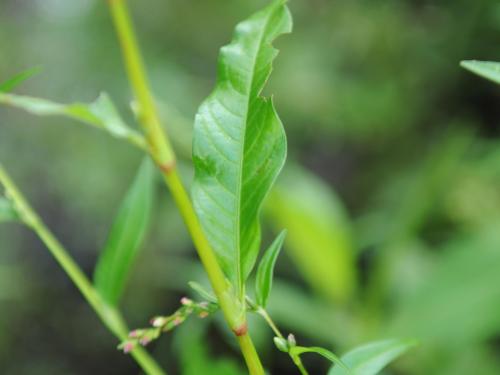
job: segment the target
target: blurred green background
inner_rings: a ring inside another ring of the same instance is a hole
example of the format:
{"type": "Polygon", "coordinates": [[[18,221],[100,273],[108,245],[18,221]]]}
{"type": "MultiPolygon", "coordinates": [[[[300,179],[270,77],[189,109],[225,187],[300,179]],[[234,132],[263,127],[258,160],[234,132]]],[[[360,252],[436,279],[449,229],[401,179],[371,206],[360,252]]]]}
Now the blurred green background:
{"type": "MultiPolygon", "coordinates": [[[[386,374],[500,375],[500,88],[459,68],[460,59],[500,60],[500,4],[495,0],[294,0],[289,3],[295,20],[295,31],[275,43],[281,52],[265,94],[272,94],[288,135],[289,155],[287,166],[266,204],[264,247],[282,227],[288,228],[285,250],[277,265],[277,277],[270,301],[270,312],[285,331],[295,333],[300,343],[324,346],[340,353],[369,340],[396,337],[417,338],[421,343],[387,370],[386,374]]],[[[34,206],[87,273],[91,275],[116,210],[141,160],[139,151],[103,133],[61,118],[38,118],[3,106],[0,110],[0,158],[34,206]]],[[[136,363],[116,349],[117,342],[101,324],[45,248],[31,232],[15,224],[0,225],[0,373],[8,375],[49,374],[137,374],[136,363]]],[[[102,90],[110,94],[128,123],[134,122],[129,106],[131,97],[105,1],[92,0],[3,0],[0,4],[0,82],[29,67],[40,66],[42,71],[15,92],[66,102],[94,100],[102,90]]],[[[189,153],[192,120],[198,106],[214,85],[218,49],[229,41],[235,24],[263,5],[265,1],[147,0],[129,1],[158,102],[184,164],[186,182],[191,176],[189,153]]],[[[173,312],[180,297],[189,293],[188,280],[205,281],[188,236],[165,187],[158,181],[157,198],[151,227],[121,305],[131,327],[142,326],[155,314],[173,312]]],[[[243,374],[244,370],[233,340],[218,318],[211,323],[192,321],[150,346],[156,358],[174,374],[243,374]]],[[[273,348],[271,331],[254,319],[250,326],[264,361],[273,374],[296,374],[289,357],[273,348]]],[[[329,364],[313,356],[304,359],[312,374],[326,373],[329,364]]]]}

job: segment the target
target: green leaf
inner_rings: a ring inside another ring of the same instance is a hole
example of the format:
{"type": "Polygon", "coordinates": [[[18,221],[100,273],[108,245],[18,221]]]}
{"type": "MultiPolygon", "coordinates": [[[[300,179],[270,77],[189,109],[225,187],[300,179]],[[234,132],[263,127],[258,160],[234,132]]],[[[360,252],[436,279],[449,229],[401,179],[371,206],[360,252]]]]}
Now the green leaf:
{"type": "Polygon", "coordinates": [[[287,167],[266,202],[266,216],[275,228],[287,228],[288,232],[285,250],[305,279],[318,293],[337,303],[343,303],[351,298],[356,288],[357,279],[355,252],[352,236],[351,222],[341,201],[330,186],[316,176],[298,166],[287,167]]]}
{"type": "Polygon", "coordinates": [[[259,265],[256,277],[256,285],[255,289],[256,297],[256,301],[259,306],[266,307],[268,298],[272,287],[273,274],[276,261],[282,247],[286,234],[286,230],[283,230],[272,243],[265,253],[259,265]]]}
{"type": "MultiPolygon", "coordinates": [[[[347,353],[340,358],[350,368],[353,375],[373,375],[377,374],[386,366],[409,349],[416,345],[415,340],[401,340],[393,339],[374,342],[359,347],[347,353]]],[[[333,367],[327,375],[342,375],[346,374],[345,370],[339,367],[333,367]]]]}
{"type": "Polygon", "coordinates": [[[0,92],[8,92],[10,91],[20,84],[26,80],[39,72],[39,68],[32,68],[19,73],[10,79],[1,83],[0,84],[0,92]]]}
{"type": "Polygon", "coordinates": [[[282,124],[275,110],[271,99],[259,96],[271,72],[272,62],[278,52],[270,44],[279,35],[291,31],[292,23],[290,14],[283,0],[278,0],[238,25],[231,43],[221,49],[218,64],[218,76],[215,89],[200,107],[195,122],[193,148],[193,157],[195,169],[195,178],[192,189],[194,205],[204,230],[226,275],[243,296],[243,284],[253,267],[259,250],[261,233],[259,215],[262,203],[283,165],[286,157],[286,139],[282,124]]]}
{"type": "Polygon", "coordinates": [[[133,265],[134,260],[137,255],[149,222],[153,197],[154,167],[150,160],[146,159],[142,164],[133,183],[119,209],[102,253],[95,268],[94,281],[96,287],[108,303],[116,305],[121,297],[128,275],[133,265]]]}
{"type": "Polygon", "coordinates": [[[330,351],[326,349],[319,347],[308,347],[296,346],[289,349],[292,356],[298,356],[304,353],[315,353],[320,355],[324,357],[329,360],[336,365],[338,365],[333,368],[339,368],[343,370],[342,374],[352,374],[352,372],[346,364],[337,356],[330,351]]]}
{"type": "Polygon", "coordinates": [[[482,77],[492,81],[500,85],[500,63],[496,62],[483,61],[471,60],[461,61],[460,65],[464,68],[482,77]]]}
{"type": "Polygon", "coordinates": [[[498,230],[500,220],[497,218],[478,230],[471,230],[470,234],[459,236],[448,242],[445,246],[434,250],[435,260],[433,266],[418,284],[402,293],[398,299],[394,300],[394,311],[383,330],[392,336],[417,337],[422,344],[423,351],[431,345],[439,346],[443,350],[465,350],[470,344],[493,338],[500,330],[500,288],[496,287],[500,282],[500,238],[498,230]]]}
{"type": "Polygon", "coordinates": [[[107,131],[115,137],[127,140],[136,146],[142,149],[146,149],[146,143],[142,135],[125,124],[119,115],[115,107],[107,94],[103,93],[91,104],[77,103],[67,105],[61,104],[46,100],[27,96],[23,96],[11,94],[0,93],[0,103],[22,109],[35,115],[43,116],[62,115],[70,118],[107,131]]]}
{"type": "Polygon", "coordinates": [[[0,196],[0,223],[3,222],[14,221],[18,221],[21,219],[20,218],[16,210],[9,199],[0,196]]]}
{"type": "Polygon", "coordinates": [[[216,296],[211,292],[207,290],[200,284],[194,281],[189,281],[188,284],[191,288],[195,291],[203,298],[207,301],[214,303],[218,303],[216,296]]]}

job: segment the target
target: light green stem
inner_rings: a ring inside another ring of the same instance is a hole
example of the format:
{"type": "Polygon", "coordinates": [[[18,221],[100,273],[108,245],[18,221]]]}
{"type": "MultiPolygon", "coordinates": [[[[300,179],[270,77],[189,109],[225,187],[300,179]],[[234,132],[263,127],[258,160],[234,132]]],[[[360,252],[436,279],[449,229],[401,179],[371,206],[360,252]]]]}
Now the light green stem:
{"type": "MultiPolygon", "coordinates": [[[[285,338],[266,310],[261,307],[257,307],[256,311],[267,323],[273,331],[277,337],[282,339],[286,339],[285,338]]],[[[293,355],[290,351],[289,353],[290,356],[302,375],[310,375],[298,355],[293,355]]]]}
{"type": "MultiPolygon", "coordinates": [[[[86,276],[62,245],[48,229],[40,218],[34,211],[11,179],[0,163],[0,185],[4,186],[7,198],[11,200],[22,221],[36,233],[87,301],[108,329],[121,341],[125,340],[128,335],[128,329],[119,311],[115,308],[105,303],[86,276]]],[[[166,373],[159,367],[151,356],[144,349],[137,347],[131,353],[134,358],[144,371],[150,375],[166,375],[166,373]]]]}
{"type": "Polygon", "coordinates": [[[238,341],[251,375],[263,375],[264,371],[259,358],[247,330],[244,301],[240,301],[225,277],[213,251],[202,229],[189,197],[177,172],[175,155],[167,136],[160,123],[158,113],[150,89],[130,16],[124,0],[108,0],[109,5],[122,50],[127,73],[139,105],[139,120],[144,131],[149,147],[151,156],[155,161],[160,169],[190,233],[201,261],[207,273],[213,289],[217,297],[225,318],[229,326],[238,337],[238,341]]]}

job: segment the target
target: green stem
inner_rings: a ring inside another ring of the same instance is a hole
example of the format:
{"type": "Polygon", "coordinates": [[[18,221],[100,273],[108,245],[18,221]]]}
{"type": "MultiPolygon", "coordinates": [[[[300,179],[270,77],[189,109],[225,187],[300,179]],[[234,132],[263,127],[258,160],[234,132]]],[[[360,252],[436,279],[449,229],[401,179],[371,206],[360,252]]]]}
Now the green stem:
{"type": "MultiPolygon", "coordinates": [[[[121,341],[127,339],[128,333],[128,329],[119,311],[115,308],[106,304],[83,272],[62,245],[45,225],[38,215],[34,211],[9,176],[0,163],[0,185],[4,185],[6,195],[13,203],[16,210],[23,222],[35,232],[51,253],[96,313],[107,328],[121,341]]],[[[166,373],[158,366],[154,360],[144,349],[137,347],[131,353],[134,358],[144,371],[150,375],[166,375],[166,373]]]]}
{"type": "MultiPolygon", "coordinates": [[[[257,307],[255,311],[264,319],[273,331],[277,337],[282,338],[280,339],[285,339],[283,335],[266,310],[262,307],[257,307]]],[[[309,375],[307,370],[301,360],[299,355],[293,355],[290,351],[289,354],[290,356],[302,375],[309,375]]]]}
{"type": "Polygon", "coordinates": [[[159,117],[150,89],[130,16],[124,0],[108,0],[109,5],[122,51],[127,73],[139,105],[139,121],[144,131],[149,147],[151,155],[160,169],[190,233],[201,261],[207,273],[213,289],[218,299],[225,318],[229,326],[238,337],[238,341],[251,375],[263,375],[264,371],[257,353],[246,329],[245,302],[239,300],[223,273],[212,249],[202,229],[191,202],[177,171],[175,155],[167,136],[160,124],[159,117]]]}

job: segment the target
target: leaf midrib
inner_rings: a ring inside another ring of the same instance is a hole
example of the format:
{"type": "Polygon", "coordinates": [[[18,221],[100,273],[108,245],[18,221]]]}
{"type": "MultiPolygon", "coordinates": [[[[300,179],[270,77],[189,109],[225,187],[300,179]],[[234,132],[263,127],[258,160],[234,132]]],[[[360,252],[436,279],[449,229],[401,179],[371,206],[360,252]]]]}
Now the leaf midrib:
{"type": "MultiPolygon", "coordinates": [[[[251,76],[249,82],[249,86],[247,95],[248,97],[245,113],[245,117],[244,130],[240,148],[240,154],[241,156],[238,176],[237,195],[237,230],[236,237],[237,259],[237,277],[238,289],[242,298],[245,294],[242,271],[241,258],[241,241],[240,237],[241,225],[241,200],[242,190],[243,170],[245,150],[245,145],[248,126],[250,104],[252,100],[251,94],[252,94],[253,85],[252,85],[256,72],[257,58],[258,60],[259,52],[263,44],[263,39],[268,29],[270,16],[274,13],[274,10],[268,14],[265,21],[265,25],[261,30],[252,64],[251,76]]],[[[260,92],[257,92],[257,99],[259,96],[260,92]]]]}

